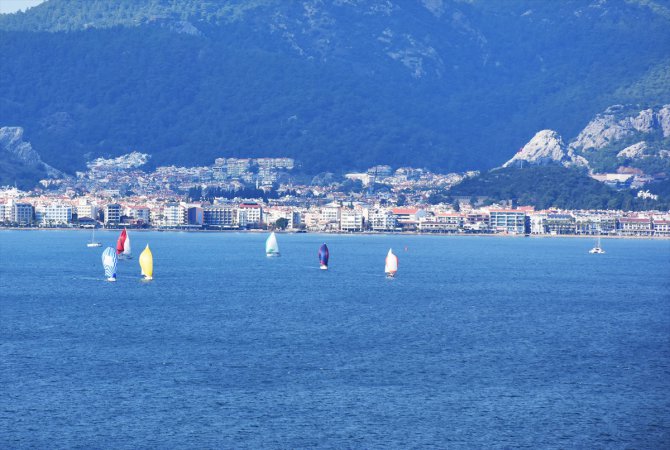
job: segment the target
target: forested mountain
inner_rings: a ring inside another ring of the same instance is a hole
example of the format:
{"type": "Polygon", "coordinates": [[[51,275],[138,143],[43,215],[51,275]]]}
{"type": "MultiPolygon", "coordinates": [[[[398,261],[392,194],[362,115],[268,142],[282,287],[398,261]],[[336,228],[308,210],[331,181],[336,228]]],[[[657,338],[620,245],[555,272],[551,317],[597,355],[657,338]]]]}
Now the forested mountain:
{"type": "Polygon", "coordinates": [[[152,154],[151,164],[205,164],[220,156],[290,156],[298,159],[307,173],[360,169],[376,163],[417,166],[444,171],[498,167],[539,129],[552,128],[564,136],[574,136],[595,114],[616,103],[660,105],[670,102],[670,9],[654,1],[421,0],[408,1],[318,0],[298,1],[120,0],[50,0],[24,13],[0,15],[0,126],[18,126],[46,164],[72,173],[88,160],[137,150],[152,154]]]}

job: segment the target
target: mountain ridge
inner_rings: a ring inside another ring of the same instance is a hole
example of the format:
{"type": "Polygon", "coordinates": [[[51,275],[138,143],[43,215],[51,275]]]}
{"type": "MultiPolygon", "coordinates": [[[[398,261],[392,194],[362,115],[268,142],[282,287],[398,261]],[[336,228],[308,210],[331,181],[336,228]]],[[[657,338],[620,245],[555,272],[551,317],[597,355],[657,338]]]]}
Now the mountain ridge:
{"type": "Polygon", "coordinates": [[[519,148],[528,135],[545,128],[555,129],[562,135],[573,135],[597,112],[625,97],[630,104],[670,101],[670,87],[658,82],[666,72],[664,43],[670,43],[667,19],[647,6],[622,1],[548,4],[522,0],[504,3],[444,1],[388,2],[280,2],[271,0],[250,2],[216,2],[193,0],[178,3],[155,0],[108,2],[51,0],[24,13],[0,17],[0,63],[9,70],[0,84],[0,103],[4,112],[1,122],[20,125],[47,163],[71,173],[98,156],[114,157],[135,149],[150,154],[156,164],[202,165],[219,156],[291,156],[301,161],[305,170],[341,172],[378,163],[424,167],[444,171],[486,169],[501,164],[512,149],[519,148]],[[655,82],[651,95],[644,88],[655,82]]]}

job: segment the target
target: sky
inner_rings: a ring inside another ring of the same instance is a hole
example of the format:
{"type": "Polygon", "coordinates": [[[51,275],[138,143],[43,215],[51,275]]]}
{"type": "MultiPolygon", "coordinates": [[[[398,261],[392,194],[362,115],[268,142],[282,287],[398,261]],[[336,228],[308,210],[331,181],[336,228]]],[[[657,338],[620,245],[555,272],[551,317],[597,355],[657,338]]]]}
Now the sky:
{"type": "Polygon", "coordinates": [[[26,9],[37,5],[41,3],[46,0],[0,0],[0,14],[7,13],[12,13],[21,10],[25,11],[26,9]]]}

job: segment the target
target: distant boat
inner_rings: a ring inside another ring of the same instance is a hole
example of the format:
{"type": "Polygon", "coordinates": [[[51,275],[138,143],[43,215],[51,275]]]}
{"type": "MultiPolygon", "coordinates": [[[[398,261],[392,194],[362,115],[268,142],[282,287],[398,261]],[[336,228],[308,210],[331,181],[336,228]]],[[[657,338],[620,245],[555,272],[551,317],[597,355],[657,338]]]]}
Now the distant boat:
{"type": "Polygon", "coordinates": [[[320,263],[320,269],[325,270],[329,269],[328,268],[329,252],[327,245],[324,243],[320,248],[318,252],[318,255],[320,263]]]}
{"type": "Polygon", "coordinates": [[[385,261],[385,272],[388,277],[394,277],[398,269],[398,259],[396,255],[392,251],[390,248],[385,261]]]}
{"type": "Polygon", "coordinates": [[[124,228],[121,233],[117,241],[116,251],[117,255],[126,259],[132,258],[130,238],[128,234],[126,229],[124,228]]]}
{"type": "Polygon", "coordinates": [[[276,256],[280,256],[279,248],[277,240],[274,232],[272,232],[266,241],[266,255],[269,257],[276,256]]]}
{"type": "Polygon", "coordinates": [[[596,246],[590,250],[589,249],[589,253],[594,254],[602,254],[606,253],[603,248],[602,250],[601,243],[601,239],[599,235],[596,246]]]}
{"type": "Polygon", "coordinates": [[[147,243],[146,247],[140,255],[139,258],[139,262],[141,270],[141,274],[143,275],[145,280],[153,280],[153,256],[148,244],[147,243]]]}
{"type": "Polygon", "coordinates": [[[95,226],[92,231],[92,235],[91,240],[88,244],[87,242],[87,247],[93,248],[94,247],[100,247],[103,245],[99,242],[96,242],[95,239],[95,226]]]}
{"type": "Polygon", "coordinates": [[[107,280],[108,281],[112,282],[116,281],[117,255],[112,247],[107,247],[102,254],[102,262],[107,280]]]}

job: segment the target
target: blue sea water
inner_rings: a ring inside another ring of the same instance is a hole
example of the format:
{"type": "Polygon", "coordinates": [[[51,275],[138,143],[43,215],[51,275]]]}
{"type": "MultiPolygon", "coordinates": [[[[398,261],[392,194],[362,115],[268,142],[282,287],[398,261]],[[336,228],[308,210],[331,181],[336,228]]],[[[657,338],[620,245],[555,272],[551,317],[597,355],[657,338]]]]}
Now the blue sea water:
{"type": "MultiPolygon", "coordinates": [[[[0,231],[0,448],[457,448],[466,447],[585,448],[668,448],[670,444],[670,241],[603,240],[606,255],[587,254],[594,242],[588,239],[278,234],[281,258],[264,256],[265,234],[130,232],[136,258],[147,242],[154,253],[155,280],[141,282],[137,259],[119,262],[118,283],[105,282],[100,257],[103,248],[87,249],[88,233],[68,231],[0,231]],[[400,258],[398,277],[389,281],[383,274],[384,257],[391,246],[400,258]],[[331,250],[330,271],[318,270],[317,250],[325,240],[331,250]]],[[[118,233],[100,232],[97,239],[112,246],[118,233]]]]}

